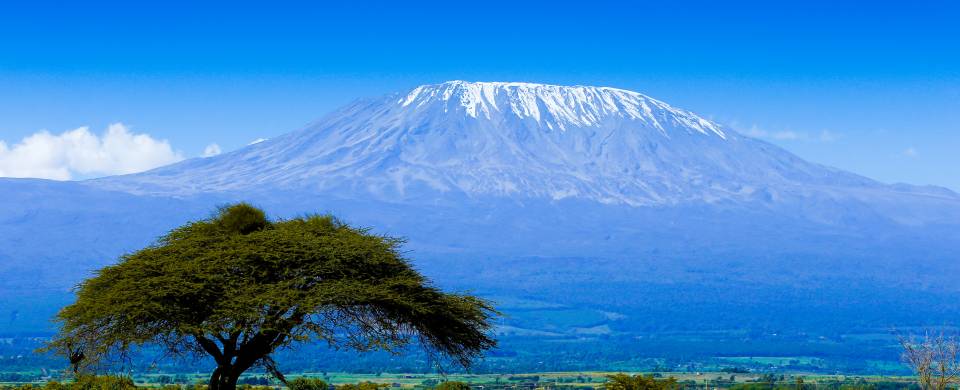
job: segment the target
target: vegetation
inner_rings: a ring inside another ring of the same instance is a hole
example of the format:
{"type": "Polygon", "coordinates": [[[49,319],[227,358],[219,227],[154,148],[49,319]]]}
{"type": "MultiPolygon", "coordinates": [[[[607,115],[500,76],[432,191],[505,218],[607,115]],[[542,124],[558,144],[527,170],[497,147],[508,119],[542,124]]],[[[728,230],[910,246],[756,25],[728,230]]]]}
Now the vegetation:
{"type": "Polygon", "coordinates": [[[441,383],[434,387],[434,390],[470,390],[470,386],[464,382],[456,381],[447,381],[441,383]]]}
{"type": "Polygon", "coordinates": [[[291,381],[287,382],[287,387],[291,390],[327,390],[327,383],[323,379],[313,378],[298,378],[291,381]]]}
{"type": "Polygon", "coordinates": [[[160,238],[156,244],[122,257],[118,264],[104,268],[77,288],[76,301],[59,312],[60,332],[46,347],[69,358],[76,372],[92,371],[138,346],[156,345],[172,356],[211,356],[217,365],[209,379],[209,390],[233,390],[241,374],[255,365],[285,381],[271,355],[277,350],[299,342],[322,341],[334,346],[364,351],[377,350],[395,351],[415,341],[426,350],[467,367],[475,357],[496,344],[489,334],[492,318],[497,314],[489,303],[474,296],[445,293],[431,286],[399,253],[400,239],[371,234],[367,230],[354,228],[330,216],[313,215],[282,221],[270,221],[262,210],[242,203],[222,208],[212,217],[185,225],[160,238]]]}
{"type": "Polygon", "coordinates": [[[356,384],[345,384],[337,386],[337,390],[380,390],[381,388],[386,387],[386,385],[369,382],[361,382],[356,384]]]}
{"type": "MultiPolygon", "coordinates": [[[[83,375],[77,375],[74,381],[68,382],[49,381],[42,386],[42,390],[134,390],[136,387],[132,378],[125,376],[105,376],[83,375]]],[[[5,389],[18,390],[39,390],[39,388],[30,384],[4,387],[5,389]]]]}
{"type": "Polygon", "coordinates": [[[676,379],[672,377],[664,380],[657,380],[652,374],[644,375],[635,375],[631,376],[626,374],[622,373],[608,376],[608,380],[603,387],[608,390],[671,390],[678,389],[678,383],[676,379]]]}
{"type": "Polygon", "coordinates": [[[315,378],[298,378],[287,382],[287,387],[291,390],[328,390],[328,384],[321,379],[315,378]]]}
{"type": "Polygon", "coordinates": [[[942,331],[938,332],[927,331],[922,337],[918,338],[914,336],[900,336],[900,343],[903,349],[902,358],[916,373],[920,387],[924,390],[944,390],[960,382],[960,340],[955,336],[947,336],[942,331]]]}
{"type": "MultiPolygon", "coordinates": [[[[337,390],[384,390],[388,388],[398,390],[432,390],[442,383],[456,383],[457,388],[465,385],[475,389],[498,390],[530,390],[534,389],[561,390],[600,390],[606,387],[612,373],[602,372],[545,372],[525,374],[450,374],[442,376],[435,374],[392,373],[364,374],[337,372],[322,372],[324,382],[336,386],[337,390]]],[[[712,372],[689,372],[651,373],[654,379],[661,381],[665,378],[675,378],[678,390],[729,389],[750,390],[921,390],[914,378],[882,376],[814,375],[797,376],[786,373],[756,373],[736,374],[735,380],[726,373],[716,371],[712,372]]],[[[175,384],[162,385],[161,378],[170,374],[142,374],[134,374],[132,378],[137,387],[168,390],[207,390],[203,376],[198,374],[178,374],[172,378],[175,384]]],[[[246,374],[238,384],[238,389],[249,390],[276,390],[278,383],[270,381],[269,386],[252,384],[264,376],[246,374]]],[[[38,390],[46,385],[45,381],[38,380],[27,385],[20,390],[38,390]]],[[[64,390],[72,384],[68,381],[50,384],[64,390]]],[[[0,385],[0,389],[6,390],[17,389],[19,384],[0,385]]],[[[292,380],[287,383],[288,387],[294,384],[292,380]]],[[[98,390],[91,387],[82,390],[98,390]]]]}
{"type": "Polygon", "coordinates": [[[85,390],[89,389],[106,390],[129,390],[137,388],[136,387],[131,377],[125,376],[112,376],[108,375],[104,376],[85,375],[81,375],[76,378],[74,382],[67,384],[60,384],[57,382],[51,382],[46,385],[44,390],[53,390],[57,389],[68,390],[85,390]]]}

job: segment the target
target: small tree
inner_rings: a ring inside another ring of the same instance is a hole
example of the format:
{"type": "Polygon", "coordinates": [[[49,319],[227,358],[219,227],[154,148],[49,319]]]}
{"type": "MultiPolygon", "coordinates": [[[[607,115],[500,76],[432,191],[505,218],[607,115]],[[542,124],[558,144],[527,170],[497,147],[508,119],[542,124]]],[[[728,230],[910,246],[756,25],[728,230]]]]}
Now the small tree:
{"type": "Polygon", "coordinates": [[[122,257],[118,264],[106,267],[77,287],[75,302],[59,311],[60,333],[47,347],[71,358],[78,370],[94,370],[106,356],[122,356],[134,346],[157,345],[173,356],[210,355],[217,364],[209,379],[209,390],[233,390],[241,373],[258,365],[285,381],[270,355],[279,348],[313,340],[362,351],[378,349],[396,351],[416,339],[428,351],[449,358],[466,367],[485,350],[496,345],[489,332],[495,311],[489,303],[473,296],[444,293],[432,286],[399,253],[400,240],[351,227],[332,217],[315,215],[280,221],[269,221],[261,210],[243,203],[221,208],[213,217],[183,226],[160,238],[156,244],[122,257]]]}
{"type": "Polygon", "coordinates": [[[947,336],[942,331],[936,332],[927,331],[922,337],[918,338],[912,335],[908,336],[899,336],[899,340],[903,350],[901,358],[916,373],[921,389],[926,390],[944,390],[952,384],[958,383],[960,376],[960,363],[958,359],[960,355],[960,340],[955,336],[947,336]]]}

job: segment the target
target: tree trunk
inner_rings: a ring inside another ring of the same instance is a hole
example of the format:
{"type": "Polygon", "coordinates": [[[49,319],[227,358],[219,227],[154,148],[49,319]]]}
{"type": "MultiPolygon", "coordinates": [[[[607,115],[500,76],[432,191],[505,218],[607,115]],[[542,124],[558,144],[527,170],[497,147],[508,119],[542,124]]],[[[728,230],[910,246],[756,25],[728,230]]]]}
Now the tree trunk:
{"type": "Polygon", "coordinates": [[[233,366],[218,366],[211,375],[208,390],[235,390],[240,373],[233,366]]]}
{"type": "MultiPolygon", "coordinates": [[[[261,332],[239,347],[235,345],[236,341],[236,336],[229,340],[220,339],[224,346],[222,351],[216,343],[202,336],[195,336],[200,344],[214,359],[219,364],[212,373],[209,382],[208,390],[235,390],[239,376],[262,359],[267,359],[275,346],[283,341],[285,337],[283,334],[275,332],[261,332]]],[[[268,362],[273,362],[268,359],[266,364],[271,372],[280,372],[268,362]]],[[[283,379],[282,375],[275,374],[279,379],[283,379]]]]}

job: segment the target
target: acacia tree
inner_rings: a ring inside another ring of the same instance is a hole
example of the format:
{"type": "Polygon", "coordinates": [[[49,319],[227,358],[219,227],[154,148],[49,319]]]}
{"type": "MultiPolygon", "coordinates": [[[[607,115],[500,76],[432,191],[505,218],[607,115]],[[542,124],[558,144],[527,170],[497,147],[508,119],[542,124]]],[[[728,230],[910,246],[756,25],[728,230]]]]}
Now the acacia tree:
{"type": "Polygon", "coordinates": [[[489,334],[495,311],[488,302],[476,297],[442,292],[412,268],[399,251],[401,241],[347,225],[330,216],[315,215],[279,221],[269,221],[262,210],[242,203],[222,208],[211,218],[190,223],[166,234],[153,245],[122,257],[116,265],[105,267],[77,287],[75,302],[59,311],[60,334],[46,347],[70,358],[75,370],[95,370],[106,357],[122,355],[137,346],[158,345],[171,355],[180,357],[209,355],[217,363],[209,381],[210,390],[233,390],[241,372],[258,365],[284,380],[270,354],[298,342],[318,341],[362,351],[379,350],[396,351],[412,342],[418,342],[428,351],[468,367],[473,359],[496,344],[489,334]]]}

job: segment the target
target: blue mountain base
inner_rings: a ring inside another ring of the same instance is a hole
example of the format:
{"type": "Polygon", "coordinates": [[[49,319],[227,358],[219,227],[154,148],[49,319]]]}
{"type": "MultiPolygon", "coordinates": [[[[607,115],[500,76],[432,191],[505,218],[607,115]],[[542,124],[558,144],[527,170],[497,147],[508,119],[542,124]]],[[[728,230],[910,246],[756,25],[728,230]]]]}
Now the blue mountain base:
{"type": "Polygon", "coordinates": [[[83,184],[29,180],[1,180],[0,187],[19,206],[2,208],[3,236],[8,243],[2,252],[0,312],[8,318],[0,324],[0,334],[11,336],[45,336],[55,329],[50,320],[57,309],[71,300],[70,287],[125,253],[150,244],[154,238],[183,223],[209,215],[218,204],[247,199],[269,211],[275,219],[311,212],[332,213],[356,225],[407,238],[408,257],[442,288],[476,293],[493,300],[505,314],[497,331],[505,343],[501,358],[516,366],[556,358],[554,369],[586,369],[570,360],[570,351],[618,351],[602,360],[611,365],[657,357],[687,359],[717,356],[818,356],[830,359],[896,360],[891,332],[920,326],[951,324],[960,308],[959,295],[952,276],[958,274],[953,250],[960,242],[952,226],[906,227],[881,220],[825,225],[778,217],[768,211],[688,207],[638,208],[571,201],[526,204],[496,199],[462,199],[428,207],[407,204],[332,198],[292,193],[222,194],[174,199],[99,190],[83,184]]]}

